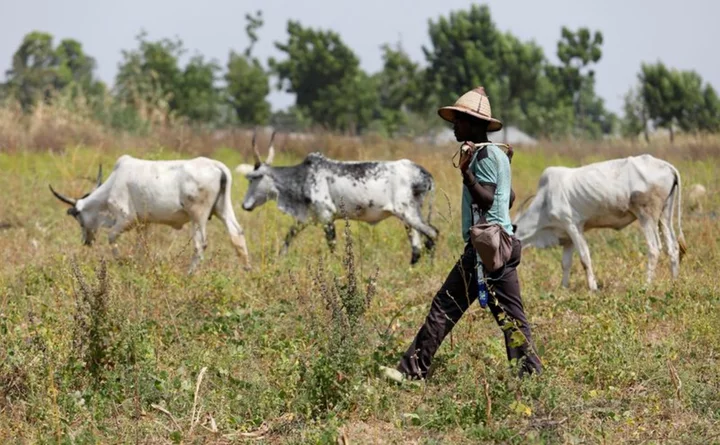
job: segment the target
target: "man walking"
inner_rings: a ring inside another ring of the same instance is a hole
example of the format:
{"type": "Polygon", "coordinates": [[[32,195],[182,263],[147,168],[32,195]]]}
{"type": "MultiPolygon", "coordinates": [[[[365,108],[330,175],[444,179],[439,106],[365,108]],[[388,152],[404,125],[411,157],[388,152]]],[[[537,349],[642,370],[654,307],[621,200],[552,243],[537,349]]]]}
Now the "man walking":
{"type": "Polygon", "coordinates": [[[517,359],[519,375],[542,372],[542,366],[533,346],[530,327],[524,312],[517,271],[521,258],[521,243],[514,235],[509,212],[515,197],[511,187],[511,150],[507,153],[489,141],[487,133],[500,130],[503,123],[492,117],[489,100],[482,86],[463,94],[453,105],[438,109],[439,116],[453,124],[456,140],[462,143],[459,167],[463,182],[462,207],[462,234],[465,241],[464,251],[433,299],[429,313],[411,344],[395,369],[383,367],[384,375],[394,381],[426,378],[434,355],[445,338],[486,285],[489,290],[488,306],[504,334],[508,360],[517,359]],[[486,273],[470,240],[469,228],[478,222],[497,223],[512,237],[512,253],[505,266],[492,273],[486,273]]]}

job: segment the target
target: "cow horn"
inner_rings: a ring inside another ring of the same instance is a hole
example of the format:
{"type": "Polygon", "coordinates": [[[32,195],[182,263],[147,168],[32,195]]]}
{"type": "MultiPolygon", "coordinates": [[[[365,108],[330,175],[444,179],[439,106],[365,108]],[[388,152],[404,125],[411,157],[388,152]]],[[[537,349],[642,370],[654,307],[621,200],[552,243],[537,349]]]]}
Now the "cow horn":
{"type": "Polygon", "coordinates": [[[252,147],[255,164],[260,164],[262,163],[260,155],[257,149],[257,145],[256,141],[257,135],[257,129],[255,129],[253,134],[252,143],[252,147]]]}
{"type": "Polygon", "coordinates": [[[274,140],[276,133],[274,130],[271,136],[268,151],[268,155],[266,159],[266,164],[270,165],[273,161],[275,153],[274,146],[274,140]]]}
{"type": "Polygon", "coordinates": [[[100,164],[96,183],[96,188],[99,188],[102,184],[102,164],[100,164]]]}
{"type": "Polygon", "coordinates": [[[76,202],[76,200],[69,198],[68,198],[63,195],[62,195],[54,190],[50,184],[49,188],[56,198],[65,203],[72,206],[75,206],[76,202]]]}

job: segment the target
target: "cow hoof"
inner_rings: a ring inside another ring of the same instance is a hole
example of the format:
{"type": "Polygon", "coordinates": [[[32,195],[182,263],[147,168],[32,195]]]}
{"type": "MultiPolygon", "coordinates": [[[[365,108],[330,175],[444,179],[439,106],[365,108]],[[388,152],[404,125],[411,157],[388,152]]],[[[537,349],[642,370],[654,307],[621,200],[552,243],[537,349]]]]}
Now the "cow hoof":
{"type": "Polygon", "coordinates": [[[414,265],[418,262],[420,258],[420,254],[415,252],[413,252],[411,259],[410,266],[414,265]]]}
{"type": "Polygon", "coordinates": [[[426,238],[425,245],[424,243],[426,249],[430,251],[431,251],[435,248],[435,244],[434,240],[428,238],[427,240],[426,238]]]}

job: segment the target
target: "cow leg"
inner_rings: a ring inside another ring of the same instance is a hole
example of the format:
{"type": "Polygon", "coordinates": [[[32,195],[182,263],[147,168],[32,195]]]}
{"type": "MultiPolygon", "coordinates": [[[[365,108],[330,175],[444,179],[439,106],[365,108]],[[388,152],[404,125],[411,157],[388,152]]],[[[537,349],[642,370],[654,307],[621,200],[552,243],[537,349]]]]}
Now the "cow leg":
{"type": "Polygon", "coordinates": [[[136,245],[135,250],[138,255],[144,255],[148,253],[147,244],[147,236],[149,229],[148,224],[139,224],[136,229],[136,245]]]}
{"type": "Polygon", "coordinates": [[[230,236],[231,241],[238,257],[242,260],[244,264],[243,266],[245,270],[250,270],[251,268],[248,249],[246,239],[244,235],[244,230],[237,220],[232,210],[223,207],[222,210],[218,215],[223,221],[230,236]]]}
{"type": "Polygon", "coordinates": [[[126,221],[127,220],[118,219],[114,225],[111,228],[108,235],[108,241],[111,246],[113,255],[115,259],[119,259],[120,255],[119,250],[117,244],[117,240],[121,234],[131,226],[131,223],[126,221]]]}
{"type": "Polygon", "coordinates": [[[288,251],[290,244],[295,237],[309,224],[297,222],[291,226],[285,238],[284,244],[280,252],[280,255],[286,255],[288,251]]]}
{"type": "Polygon", "coordinates": [[[424,245],[425,245],[425,248],[429,251],[433,251],[435,247],[435,240],[429,237],[426,237],[424,245]]]}
{"type": "Polygon", "coordinates": [[[331,252],[335,252],[336,242],[336,232],[335,227],[332,221],[323,226],[325,233],[327,243],[329,248],[331,252]]]}
{"type": "Polygon", "coordinates": [[[246,239],[244,235],[244,229],[235,221],[231,221],[225,220],[226,227],[230,236],[231,242],[239,258],[243,261],[244,265],[243,264],[244,269],[249,270],[251,267],[246,239]]]}
{"type": "Polygon", "coordinates": [[[666,250],[671,262],[671,273],[673,278],[677,278],[679,271],[679,245],[672,224],[674,199],[672,195],[671,198],[667,201],[660,220],[660,226],[665,238],[666,250]]]}
{"type": "MultiPolygon", "coordinates": [[[[415,211],[420,219],[424,221],[422,215],[423,202],[426,195],[422,195],[415,198],[415,211]]],[[[437,234],[435,238],[422,234],[425,238],[424,245],[428,251],[433,252],[435,246],[435,242],[437,234]]],[[[427,225],[434,229],[437,233],[437,229],[429,223],[429,218],[427,225]]],[[[430,209],[432,209],[432,197],[431,200],[430,209]]]]}
{"type": "Polygon", "coordinates": [[[568,233],[577,250],[584,269],[585,269],[587,282],[589,289],[593,291],[597,290],[597,283],[592,268],[589,248],[585,239],[580,230],[576,225],[572,224],[568,229],[568,233]]]}
{"type": "Polygon", "coordinates": [[[572,242],[568,242],[563,244],[563,248],[562,267],[563,271],[562,286],[566,288],[569,287],[569,280],[572,263],[572,257],[574,249],[572,242]]]}
{"type": "Polygon", "coordinates": [[[188,270],[188,274],[192,274],[204,257],[203,253],[207,245],[206,234],[206,222],[208,219],[207,217],[194,222],[193,223],[193,239],[195,251],[188,270]]]}
{"type": "Polygon", "coordinates": [[[416,264],[419,260],[421,256],[421,238],[420,233],[416,230],[405,224],[405,229],[412,248],[411,263],[409,264],[413,265],[416,264]]]}
{"type": "Polygon", "coordinates": [[[418,231],[425,236],[433,240],[434,241],[438,236],[438,232],[436,228],[424,222],[418,209],[414,209],[405,213],[399,214],[395,214],[395,216],[402,220],[405,224],[418,231]]]}
{"type": "MultiPolygon", "coordinates": [[[[411,232],[416,231],[422,234],[432,240],[436,239],[438,235],[437,229],[424,222],[420,213],[416,208],[415,210],[401,214],[395,215],[400,219],[408,226],[411,228],[411,232]]],[[[421,247],[419,235],[417,240],[413,239],[413,234],[409,233],[410,239],[413,249],[413,253],[411,259],[411,266],[419,260],[421,247]]]]}
{"type": "Polygon", "coordinates": [[[646,280],[648,284],[652,281],[657,264],[660,251],[660,242],[657,225],[657,222],[645,215],[641,215],[639,221],[645,235],[648,246],[647,276],[646,280]]]}

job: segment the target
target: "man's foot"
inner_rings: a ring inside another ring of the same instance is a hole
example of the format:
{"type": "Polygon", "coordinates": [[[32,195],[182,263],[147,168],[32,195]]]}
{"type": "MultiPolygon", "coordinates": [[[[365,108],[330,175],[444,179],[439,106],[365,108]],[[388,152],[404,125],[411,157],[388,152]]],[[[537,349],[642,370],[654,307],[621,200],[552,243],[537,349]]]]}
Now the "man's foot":
{"type": "Polygon", "coordinates": [[[394,368],[384,366],[380,366],[380,372],[383,377],[388,380],[394,382],[398,384],[409,384],[415,386],[421,386],[421,380],[415,380],[411,379],[400,371],[394,368]]]}

